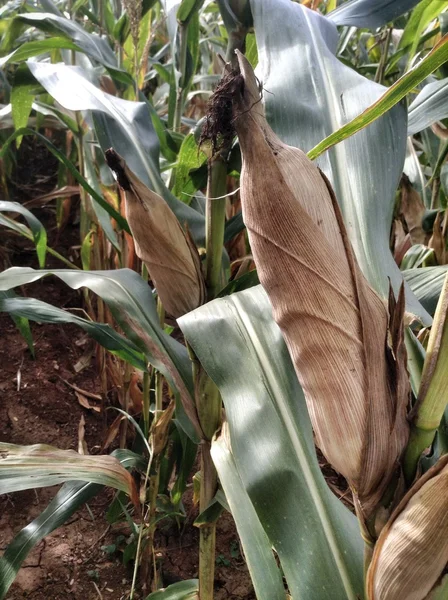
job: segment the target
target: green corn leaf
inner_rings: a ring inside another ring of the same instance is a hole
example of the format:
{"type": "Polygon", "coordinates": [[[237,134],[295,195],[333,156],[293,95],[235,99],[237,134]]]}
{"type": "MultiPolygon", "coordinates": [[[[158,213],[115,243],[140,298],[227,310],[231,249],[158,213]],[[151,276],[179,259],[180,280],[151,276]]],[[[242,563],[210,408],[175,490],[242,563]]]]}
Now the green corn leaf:
{"type": "MultiPolygon", "coordinates": [[[[31,330],[28,319],[22,316],[17,316],[11,313],[11,317],[22,336],[25,340],[32,356],[35,357],[35,353],[33,339],[31,330]]],[[[16,298],[16,294],[11,290],[7,291],[0,291],[0,308],[2,305],[2,303],[5,299],[16,298]]]]}
{"type": "MultiPolygon", "coordinates": [[[[324,17],[288,0],[258,0],[252,3],[255,31],[259,53],[259,76],[268,92],[264,94],[267,119],[274,130],[284,142],[302,149],[314,158],[319,155],[318,164],[330,180],[341,208],[349,237],[361,269],[371,285],[383,296],[387,297],[390,279],[397,294],[402,281],[402,276],[390,252],[389,236],[393,213],[396,188],[402,173],[406,146],[406,112],[402,106],[397,106],[371,124],[368,130],[357,127],[357,134],[336,145],[323,155],[324,150],[347,136],[356,116],[364,109],[374,105],[387,89],[362,76],[338,60],[335,55],[338,42],[337,28],[324,17]]],[[[431,318],[408,289],[407,309],[429,324],[431,318]]],[[[441,47],[441,52],[448,51],[447,47],[441,47]]]]}
{"type": "Polygon", "coordinates": [[[198,600],[199,583],[197,579],[192,579],[179,582],[171,585],[161,590],[154,592],[145,598],[147,600],[198,600]]]}
{"type": "Polygon", "coordinates": [[[412,9],[421,0],[351,0],[343,3],[333,11],[326,14],[327,18],[337,25],[344,25],[362,28],[368,28],[375,29],[381,27],[406,12],[412,9]]]}
{"type": "Polygon", "coordinates": [[[420,83],[443,64],[448,61],[448,34],[431,50],[429,54],[396,82],[373,104],[358,116],[342,127],[333,133],[308,152],[308,156],[312,159],[316,158],[325,151],[361,130],[386,113],[400,101],[420,83]]]}
{"type": "Polygon", "coordinates": [[[145,356],[147,361],[163,374],[183,404],[177,408],[177,416],[187,434],[197,442],[201,431],[192,397],[193,391],[190,360],[184,346],[165,333],[161,326],[150,287],[138,274],[128,268],[110,271],[77,271],[65,269],[36,271],[30,268],[13,267],[0,274],[0,290],[7,290],[39,280],[48,275],[55,275],[73,289],[86,287],[101,297],[109,307],[114,317],[127,336],[145,356]],[[185,411],[190,420],[186,418],[185,411]]]}
{"type": "Polygon", "coordinates": [[[448,0],[422,0],[413,11],[407,23],[399,43],[398,49],[409,48],[408,53],[408,65],[410,65],[420,43],[422,34],[429,24],[440,15],[448,5],[448,0]]]}
{"type": "Polygon", "coordinates": [[[409,108],[408,135],[413,135],[421,131],[435,122],[448,117],[448,77],[439,81],[433,82],[424,87],[412,103],[409,108]]]}
{"type": "Polygon", "coordinates": [[[213,441],[212,448],[212,457],[218,472],[220,480],[226,492],[226,499],[236,524],[239,535],[243,546],[245,559],[253,582],[258,600],[268,600],[286,598],[281,572],[278,566],[272,551],[272,544],[262,525],[255,509],[239,475],[227,436],[224,432],[218,439],[213,441]]]}
{"type": "Polygon", "coordinates": [[[414,293],[422,304],[431,315],[434,315],[437,304],[442,288],[448,265],[430,267],[420,268],[413,268],[402,272],[405,279],[414,293]]]}
{"type": "Polygon", "coordinates": [[[105,66],[116,79],[128,84],[132,84],[132,77],[124,70],[118,67],[116,56],[105,38],[90,33],[81,25],[74,20],[68,19],[61,15],[54,14],[47,12],[32,12],[30,13],[17,15],[13,20],[10,26],[11,30],[24,25],[34,27],[52,36],[59,38],[63,37],[70,41],[79,48],[92,59],[105,66]]]}
{"type": "MultiPolygon", "coordinates": [[[[277,554],[292,597],[310,600],[356,600],[363,595],[362,558],[362,544],[356,519],[330,491],[321,473],[316,457],[311,427],[304,398],[279,328],[272,319],[269,301],[261,286],[210,302],[179,319],[178,323],[207,372],[220,389],[229,425],[231,450],[237,471],[251,503],[234,503],[232,509],[237,525],[251,516],[244,511],[253,507],[264,530],[277,554]]],[[[232,491],[226,488],[226,479],[222,485],[231,505],[232,491]]],[[[256,545],[256,541],[247,536],[244,543],[256,545]]],[[[248,531],[238,528],[241,536],[248,531]]]]}
{"type": "Polygon", "coordinates": [[[4,66],[5,64],[21,62],[29,58],[50,52],[56,49],[65,49],[77,51],[83,51],[80,47],[69,40],[59,37],[55,37],[29,42],[25,42],[12,52],[4,57],[0,58],[0,67],[4,66]]]}
{"type": "Polygon", "coordinates": [[[0,213],[7,212],[17,213],[23,216],[29,225],[29,229],[21,224],[12,219],[0,219],[0,224],[8,227],[34,241],[40,267],[44,267],[47,249],[47,234],[45,229],[41,222],[27,209],[22,205],[16,202],[4,201],[0,201],[0,213]]]}
{"type": "Polygon", "coordinates": [[[402,270],[406,270],[420,267],[425,262],[425,266],[434,266],[436,262],[434,251],[433,249],[428,247],[421,244],[414,244],[406,253],[401,262],[400,267],[402,270]]]}
{"type": "MultiPolygon", "coordinates": [[[[4,600],[9,589],[14,581],[21,566],[32,549],[48,535],[63,524],[84,504],[99,493],[104,488],[100,484],[71,481],[64,484],[50,503],[39,516],[17,534],[7,547],[0,559],[0,600],[4,600]]],[[[129,464],[129,454],[125,451],[114,451],[111,455],[116,457],[125,469],[129,464]]]]}
{"type": "Polygon", "coordinates": [[[192,19],[193,15],[199,11],[205,0],[182,0],[178,9],[177,14],[177,20],[181,23],[186,24],[192,19]]]}
{"type": "Polygon", "coordinates": [[[195,182],[194,175],[194,171],[198,170],[201,166],[205,165],[207,159],[204,153],[199,150],[195,140],[194,134],[190,133],[184,139],[180,148],[176,170],[176,174],[175,185],[172,192],[186,204],[190,204],[192,197],[197,190],[204,186],[201,180],[195,182]]]}
{"type": "Polygon", "coordinates": [[[41,540],[63,524],[73,515],[76,510],[102,490],[102,485],[80,482],[68,482],[62,486],[59,492],[45,510],[34,520],[17,534],[7,547],[3,555],[0,559],[0,600],[4,600],[10,587],[14,581],[23,562],[31,551],[41,540]]]}
{"type": "MultiPolygon", "coordinates": [[[[37,84],[30,74],[26,65],[20,65],[15,72],[13,86],[11,92],[11,97],[12,115],[14,126],[16,130],[27,126],[34,99],[34,92],[37,84]]],[[[23,136],[16,137],[16,145],[18,149],[23,136]]]]}
{"type": "Polygon", "coordinates": [[[30,70],[43,87],[63,106],[70,110],[88,110],[92,112],[96,135],[103,151],[111,147],[124,157],[130,169],[148,186],[164,198],[183,226],[186,222],[194,238],[199,243],[204,242],[204,217],[192,208],[177,199],[166,187],[161,177],[159,167],[159,141],[152,125],[150,112],[146,103],[127,101],[104,92],[90,82],[82,69],[62,64],[28,63],[30,70]]]}
{"type": "Polygon", "coordinates": [[[130,474],[121,466],[118,460],[111,456],[101,455],[81,455],[72,450],[63,450],[42,444],[30,446],[22,446],[0,442],[0,494],[55,485],[70,480],[74,480],[105,485],[126,492],[133,502],[135,506],[139,506],[138,495],[136,485],[130,474]]]}
{"type": "Polygon", "coordinates": [[[67,311],[58,308],[37,299],[16,297],[4,298],[0,297],[0,311],[9,313],[14,318],[53,324],[58,323],[70,323],[79,326],[101,345],[115,355],[131,364],[142,371],[146,371],[146,362],[142,353],[134,344],[118,333],[108,325],[84,319],[67,311]]]}

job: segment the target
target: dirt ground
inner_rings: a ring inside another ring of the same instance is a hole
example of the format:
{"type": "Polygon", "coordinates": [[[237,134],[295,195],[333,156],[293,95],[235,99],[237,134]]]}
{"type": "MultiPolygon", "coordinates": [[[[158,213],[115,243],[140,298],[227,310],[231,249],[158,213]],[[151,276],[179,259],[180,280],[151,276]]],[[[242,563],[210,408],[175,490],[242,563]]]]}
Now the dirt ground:
{"type": "MultiPolygon", "coordinates": [[[[85,352],[85,339],[82,332],[73,326],[32,325],[37,358],[33,360],[27,347],[10,318],[2,314],[0,318],[0,398],[0,441],[22,444],[45,443],[64,449],[78,449],[78,427],[82,414],[85,420],[85,439],[90,453],[98,452],[107,426],[104,415],[81,407],[74,392],[63,380],[91,393],[99,393],[99,383],[94,363],[77,374],[74,367],[85,352]]],[[[25,598],[35,600],[71,598],[77,600],[126,598],[130,588],[133,567],[123,567],[120,550],[111,554],[110,549],[119,536],[129,537],[129,529],[122,523],[109,527],[104,516],[114,493],[106,489],[89,503],[89,511],[85,506],[73,516],[68,523],[49,536],[33,550],[24,564],[8,596],[10,600],[25,598]]],[[[216,586],[216,599],[251,600],[254,596],[250,579],[239,549],[237,535],[231,517],[227,513],[220,521],[218,527],[216,586]]],[[[180,530],[174,523],[158,535],[156,542],[158,552],[163,556],[163,573],[165,584],[197,576],[198,560],[197,556],[198,534],[192,523],[197,515],[197,510],[187,499],[188,517],[180,530]]],[[[43,510],[57,490],[41,488],[0,497],[0,551],[4,549],[13,536],[43,510]]],[[[79,294],[55,280],[47,280],[26,287],[28,295],[65,307],[79,305],[79,294]]],[[[28,260],[14,261],[35,266],[31,255],[28,260]]]]}
{"type": "MultiPolygon", "coordinates": [[[[31,324],[37,358],[32,358],[26,344],[9,316],[0,313],[0,441],[21,444],[50,444],[62,449],[78,449],[78,428],[82,415],[85,420],[85,441],[90,454],[98,453],[113,415],[108,411],[98,412],[81,407],[71,384],[92,393],[100,394],[100,384],[93,356],[88,365],[77,373],[75,367],[88,353],[89,342],[81,330],[73,326],[31,324]]],[[[113,490],[106,489],[76,512],[66,524],[45,538],[28,556],[7,596],[8,600],[28,599],[33,600],[120,600],[128,597],[132,579],[133,563],[123,564],[123,550],[130,531],[124,522],[109,526],[105,515],[114,495],[113,490]]],[[[198,530],[192,524],[199,511],[191,502],[192,492],[190,488],[183,503],[188,517],[178,525],[172,521],[160,527],[155,540],[158,555],[161,559],[164,586],[185,579],[196,578],[198,573],[198,530]]],[[[230,515],[225,513],[217,526],[216,577],[215,600],[254,600],[255,594],[239,546],[235,526],[230,515]]],[[[52,156],[29,138],[24,138],[13,183],[10,189],[12,200],[23,202],[50,191],[54,187],[57,164],[52,156]]],[[[0,496],[0,553],[18,532],[41,513],[57,492],[57,488],[42,488],[0,496]]],[[[72,290],[54,277],[23,287],[22,293],[64,308],[80,307],[82,303],[80,293],[72,290]]],[[[34,214],[46,225],[50,245],[66,257],[75,255],[72,248],[79,244],[76,218],[73,214],[61,235],[56,233],[54,208],[32,208],[34,214]]],[[[1,229],[0,257],[2,269],[12,265],[38,268],[33,244],[1,229]]],[[[54,258],[48,257],[47,267],[62,267],[54,258]]]]}
{"type": "MultiPolygon", "coordinates": [[[[71,384],[92,393],[100,394],[100,383],[93,355],[81,371],[74,368],[86,355],[90,343],[83,332],[74,326],[31,324],[35,344],[36,358],[32,358],[26,344],[9,316],[0,314],[0,441],[21,444],[50,444],[62,449],[78,449],[78,427],[82,416],[85,420],[85,441],[90,454],[98,453],[113,415],[109,410],[99,412],[81,406],[71,384]]],[[[131,533],[124,522],[108,526],[106,513],[115,493],[107,488],[71,517],[69,521],[46,538],[30,553],[8,595],[6,600],[98,600],[122,600],[127,599],[131,585],[133,564],[123,565],[123,542],[131,533]]],[[[192,492],[191,485],[184,502],[187,518],[178,526],[174,521],[159,527],[155,542],[157,553],[161,558],[164,586],[185,579],[196,578],[198,573],[198,530],[192,524],[199,510],[191,502],[192,492]]],[[[217,531],[215,600],[256,600],[231,514],[224,513],[218,522],[217,531]]],[[[0,553],[19,531],[40,514],[57,492],[57,488],[43,488],[0,496],[0,553]]],[[[53,157],[31,142],[24,142],[18,164],[27,166],[16,173],[17,187],[12,186],[13,199],[19,201],[27,200],[54,189],[56,165],[53,157]]],[[[54,278],[49,278],[22,288],[21,294],[46,301],[58,307],[73,308],[82,306],[81,295],[54,278]]],[[[65,257],[73,255],[73,247],[79,244],[76,218],[70,218],[61,236],[56,233],[54,207],[32,209],[47,227],[50,244],[65,257]]],[[[1,227],[0,269],[13,265],[38,267],[33,245],[22,238],[8,235],[1,227]]],[[[340,496],[345,493],[346,483],[321,459],[324,474],[331,488],[340,496]]],[[[50,257],[46,266],[60,268],[61,264],[50,257]]]]}

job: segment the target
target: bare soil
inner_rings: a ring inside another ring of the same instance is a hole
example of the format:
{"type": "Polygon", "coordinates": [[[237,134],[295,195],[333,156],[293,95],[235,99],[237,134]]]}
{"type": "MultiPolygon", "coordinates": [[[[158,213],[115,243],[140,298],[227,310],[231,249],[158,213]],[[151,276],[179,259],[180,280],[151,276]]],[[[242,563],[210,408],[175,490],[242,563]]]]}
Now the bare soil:
{"type": "MultiPolygon", "coordinates": [[[[89,392],[101,393],[94,362],[77,374],[73,368],[85,351],[85,339],[82,332],[73,326],[61,326],[32,324],[36,355],[35,361],[9,316],[1,315],[0,320],[0,398],[0,441],[21,444],[48,444],[64,449],[78,449],[78,426],[82,415],[85,420],[85,439],[89,452],[93,454],[99,451],[107,426],[106,415],[81,407],[73,390],[63,380],[89,392]]],[[[129,536],[129,530],[124,522],[108,527],[105,515],[113,497],[113,491],[105,490],[70,519],[68,523],[49,536],[33,550],[24,564],[8,596],[9,600],[24,598],[35,600],[71,598],[77,600],[126,598],[130,588],[132,565],[127,568],[122,563],[121,550],[111,555],[107,547],[116,543],[118,536],[129,536]]],[[[192,524],[198,512],[187,496],[185,503],[188,510],[187,520],[179,528],[173,523],[158,534],[156,541],[158,553],[163,561],[164,584],[196,577],[198,568],[198,531],[192,524]]],[[[238,539],[232,517],[226,513],[218,522],[216,600],[251,600],[254,596],[249,576],[238,546],[238,539]]],[[[0,497],[0,551],[4,550],[10,540],[44,509],[56,492],[56,488],[24,491],[0,497]]],[[[66,308],[80,303],[79,295],[53,278],[26,287],[27,294],[66,308]]]]}
{"type": "MultiPolygon", "coordinates": [[[[77,371],[74,366],[85,357],[90,343],[82,331],[73,326],[31,324],[36,354],[35,360],[9,316],[0,314],[0,441],[25,445],[41,443],[64,449],[78,449],[78,429],[81,418],[85,419],[85,441],[90,454],[98,453],[114,414],[104,410],[98,412],[82,407],[69,383],[89,392],[100,394],[100,385],[94,354],[82,370],[77,371]]],[[[123,541],[131,534],[125,522],[108,526],[106,514],[114,495],[113,490],[104,489],[101,493],[74,514],[70,520],[35,547],[24,563],[6,600],[98,600],[119,600],[128,598],[131,585],[133,564],[123,565],[123,541]]],[[[155,541],[158,557],[161,561],[164,586],[185,579],[196,578],[198,574],[198,530],[192,525],[199,511],[192,503],[191,485],[184,501],[187,516],[179,525],[171,521],[159,527],[155,541]]],[[[224,513],[218,522],[217,531],[215,600],[255,600],[255,595],[239,544],[234,522],[230,514],[224,513]]],[[[12,199],[22,202],[51,191],[55,185],[57,166],[54,158],[42,146],[25,137],[18,159],[19,167],[10,190],[12,199]]],[[[0,496],[0,553],[17,533],[42,512],[57,492],[57,488],[44,488],[0,496]]],[[[79,254],[74,248],[79,242],[75,198],[62,233],[55,231],[55,208],[31,209],[47,228],[51,245],[64,256],[79,260],[79,254]]],[[[48,278],[22,288],[20,294],[41,299],[58,307],[79,308],[82,304],[81,292],[73,291],[55,278],[48,278]]],[[[33,244],[1,228],[0,259],[3,269],[12,265],[38,267],[33,244]]],[[[319,460],[326,479],[332,490],[352,509],[346,483],[319,455],[319,460]]],[[[49,257],[46,266],[60,268],[61,264],[49,257]]],[[[111,399],[103,397],[104,407],[111,399]]]]}
{"type": "MultiPolygon", "coordinates": [[[[87,353],[89,342],[81,330],[69,325],[62,326],[31,323],[37,358],[32,358],[26,344],[9,316],[0,314],[0,441],[24,445],[42,443],[65,449],[78,449],[78,428],[82,415],[85,420],[85,440],[89,453],[98,454],[108,426],[115,415],[109,411],[96,412],[80,406],[74,391],[66,382],[92,393],[100,394],[100,384],[94,355],[85,368],[77,372],[74,367],[87,353]]],[[[118,545],[116,541],[125,539],[131,534],[125,522],[108,526],[105,516],[115,492],[105,488],[101,493],[74,514],[68,522],[43,540],[28,556],[7,596],[8,600],[28,599],[33,600],[120,600],[128,597],[132,579],[133,563],[123,566],[123,542],[118,545]]],[[[192,524],[199,511],[191,502],[191,488],[185,498],[186,518],[179,526],[172,521],[159,528],[156,538],[157,555],[162,562],[163,585],[198,576],[198,530],[192,524]]],[[[227,513],[220,518],[217,529],[216,578],[215,600],[254,600],[253,587],[239,547],[238,538],[232,517],[227,513]]],[[[13,200],[23,202],[50,191],[54,187],[57,164],[45,148],[25,137],[10,191],[13,200]]],[[[0,553],[17,533],[41,513],[57,492],[58,488],[43,488],[0,496],[0,553]]],[[[65,257],[78,257],[73,247],[79,244],[75,201],[68,223],[60,235],[55,229],[55,208],[32,208],[33,213],[46,225],[50,244],[65,257]]],[[[83,306],[81,295],[55,278],[48,278],[20,289],[22,295],[38,298],[59,307],[72,308],[83,306]]],[[[2,229],[0,260],[4,269],[11,265],[38,267],[33,244],[2,229]]],[[[62,264],[49,257],[46,266],[61,268],[62,264]]]]}

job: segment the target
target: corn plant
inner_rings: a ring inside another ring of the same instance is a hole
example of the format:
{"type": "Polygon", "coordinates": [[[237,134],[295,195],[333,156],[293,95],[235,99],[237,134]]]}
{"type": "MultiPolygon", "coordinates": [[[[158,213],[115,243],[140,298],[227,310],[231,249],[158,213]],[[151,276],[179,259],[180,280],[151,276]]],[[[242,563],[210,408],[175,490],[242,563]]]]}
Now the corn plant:
{"type": "MultiPolygon", "coordinates": [[[[136,568],[141,562],[142,586],[149,598],[213,598],[215,525],[223,506],[233,514],[258,599],[288,598],[386,600],[444,598],[448,596],[445,513],[446,482],[447,328],[447,196],[446,143],[448,43],[444,2],[410,1],[298,3],[287,0],[220,0],[216,2],[102,2],[99,17],[92,14],[90,3],[75,3],[66,15],[47,0],[36,10],[22,12],[10,4],[9,29],[2,35],[3,65],[17,64],[35,83],[20,117],[13,96],[1,114],[16,126],[0,154],[6,160],[13,141],[35,132],[27,127],[32,111],[58,119],[77,139],[77,167],[55,147],[50,148],[81,187],[82,240],[94,233],[126,269],[109,270],[105,252],[99,252],[93,269],[45,270],[42,231],[25,211],[30,230],[11,218],[6,224],[35,242],[42,270],[12,267],[0,274],[0,308],[18,319],[76,323],[119,360],[145,373],[146,389],[140,423],[127,415],[145,445],[141,456],[126,450],[115,451],[123,466],[140,472],[144,482],[141,504],[136,500],[133,479],[112,457],[78,457],[83,484],[67,483],[39,519],[47,524],[37,533],[33,525],[11,542],[0,565],[3,598],[31,546],[60,524],[103,483],[130,494],[136,537],[136,568]],[[201,447],[199,578],[159,591],[159,572],[150,570],[162,454],[174,429],[184,442],[183,464],[191,466],[192,445],[201,447]],[[10,290],[52,274],[74,289],[86,287],[107,305],[92,322],[36,300],[14,296],[10,290]],[[351,513],[329,489],[318,465],[315,445],[350,485],[356,514],[351,513]],[[167,333],[165,311],[184,332],[185,345],[167,333]],[[107,480],[100,461],[113,461],[121,479],[107,480]],[[172,402],[162,410],[162,377],[168,382],[172,402]],[[149,396],[148,381],[156,380],[155,398],[149,396]],[[234,255],[235,237],[247,236],[234,255]],[[220,68],[222,77],[211,95],[220,68]],[[129,259],[134,251],[141,263],[129,259]]],[[[6,492],[18,478],[14,455],[22,453],[30,469],[35,451],[5,448],[0,474],[6,492]]],[[[41,484],[48,486],[59,466],[58,450],[42,449],[49,457],[41,484]]]]}

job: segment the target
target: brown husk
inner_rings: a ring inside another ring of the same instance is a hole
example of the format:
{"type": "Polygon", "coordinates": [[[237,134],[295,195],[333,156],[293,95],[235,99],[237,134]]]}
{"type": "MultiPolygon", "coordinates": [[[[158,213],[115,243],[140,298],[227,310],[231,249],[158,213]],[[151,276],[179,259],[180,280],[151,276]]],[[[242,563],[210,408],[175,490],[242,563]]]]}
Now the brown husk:
{"type": "Polygon", "coordinates": [[[115,172],[120,187],[125,191],[126,205],[126,217],[133,235],[136,253],[145,264],[165,309],[172,317],[177,318],[195,309],[205,301],[205,285],[201,269],[200,258],[188,232],[184,232],[177,218],[163,198],[145,186],[140,180],[127,166],[124,160],[112,148],[105,153],[110,168],[115,172]]]}
{"type": "Polygon", "coordinates": [[[404,497],[392,514],[377,541],[367,576],[366,585],[368,600],[429,600],[432,590],[438,583],[448,563],[448,456],[444,456],[420,478],[404,497]]]}
{"type": "Polygon", "coordinates": [[[303,389],[318,445],[331,464],[347,478],[355,494],[358,513],[365,520],[372,514],[394,473],[408,437],[406,414],[409,392],[406,375],[404,347],[398,338],[403,334],[399,326],[404,307],[402,294],[390,317],[383,302],[368,284],[357,265],[331,185],[321,171],[299,149],[284,145],[267,124],[260,100],[258,83],[248,62],[243,55],[237,54],[245,85],[240,82],[233,100],[233,117],[242,152],[241,195],[243,214],[260,280],[272,303],[274,318],[281,328],[303,389]],[[389,320],[393,325],[394,335],[389,335],[389,320]]]}
{"type": "Polygon", "coordinates": [[[426,235],[423,229],[422,223],[426,208],[418,192],[413,187],[408,177],[403,173],[401,181],[401,212],[406,222],[411,240],[413,244],[425,244],[426,235]]]}

